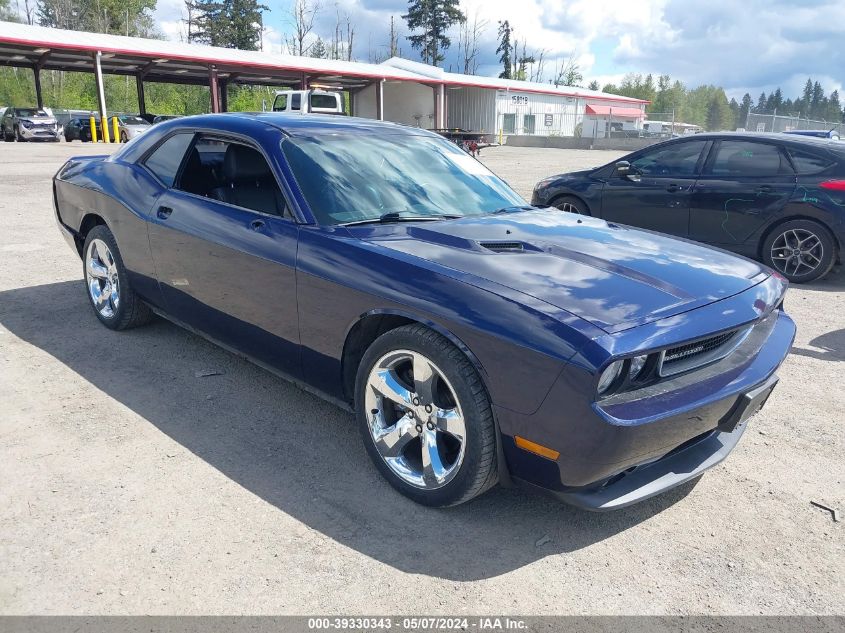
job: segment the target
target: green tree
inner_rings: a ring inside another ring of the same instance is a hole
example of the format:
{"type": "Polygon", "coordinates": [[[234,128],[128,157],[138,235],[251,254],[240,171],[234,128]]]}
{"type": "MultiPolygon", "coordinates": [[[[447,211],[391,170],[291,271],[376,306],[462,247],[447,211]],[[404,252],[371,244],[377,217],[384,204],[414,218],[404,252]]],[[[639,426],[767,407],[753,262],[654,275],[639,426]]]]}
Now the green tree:
{"type": "Polygon", "coordinates": [[[706,128],[711,131],[718,131],[731,127],[732,119],[732,112],[723,90],[714,86],[708,86],[711,96],[707,106],[706,119],[706,128]]]}
{"type": "Polygon", "coordinates": [[[328,58],[328,49],[322,39],[318,37],[317,41],[311,46],[309,53],[309,57],[319,58],[323,59],[328,58]]]}
{"type": "Polygon", "coordinates": [[[407,37],[412,47],[420,51],[422,61],[427,64],[436,65],[445,58],[443,52],[450,47],[451,41],[447,33],[452,26],[465,20],[465,15],[460,9],[458,0],[409,0],[408,13],[402,16],[406,21],[409,31],[421,31],[407,37]]]}
{"type": "Polygon", "coordinates": [[[760,95],[756,106],[753,110],[754,113],[761,114],[766,113],[767,109],[767,100],[766,93],[762,92],[760,95]]]}
{"type": "Polygon", "coordinates": [[[589,90],[598,91],[600,90],[600,86],[598,80],[594,80],[589,83],[588,88],[589,90]]]}
{"type": "Polygon", "coordinates": [[[808,78],[804,89],[801,101],[801,115],[805,117],[809,117],[810,111],[810,106],[813,94],[813,83],[811,78],[808,78]]]}
{"type": "Polygon", "coordinates": [[[0,20],[4,21],[17,22],[19,21],[18,15],[15,11],[11,9],[10,4],[10,0],[0,0],[0,20]]]}
{"type": "Polygon", "coordinates": [[[748,115],[753,106],[753,101],[749,93],[745,93],[740,103],[740,110],[737,121],[737,127],[744,127],[746,123],[748,115]]]}
{"type": "Polygon", "coordinates": [[[36,9],[36,19],[40,25],[57,28],[144,37],[158,37],[152,15],[156,5],[156,0],[37,0],[36,9]]]}
{"type": "Polygon", "coordinates": [[[838,122],[843,121],[843,113],[842,104],[841,104],[838,90],[834,90],[831,94],[828,103],[827,112],[824,118],[829,121],[838,122]]]}
{"type": "Polygon", "coordinates": [[[499,44],[495,52],[500,55],[499,60],[503,65],[503,71],[499,74],[499,78],[512,79],[512,52],[513,52],[511,40],[512,34],[512,30],[508,20],[498,22],[498,28],[499,44]]]}

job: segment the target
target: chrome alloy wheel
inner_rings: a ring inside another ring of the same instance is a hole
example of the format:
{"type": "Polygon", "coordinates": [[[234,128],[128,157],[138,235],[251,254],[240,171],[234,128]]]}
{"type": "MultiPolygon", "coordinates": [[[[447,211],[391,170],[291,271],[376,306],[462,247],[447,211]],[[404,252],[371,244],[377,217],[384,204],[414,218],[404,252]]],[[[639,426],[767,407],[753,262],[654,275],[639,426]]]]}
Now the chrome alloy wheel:
{"type": "Polygon", "coordinates": [[[104,240],[95,239],[90,242],[86,256],[86,281],[90,297],[96,310],[105,318],[112,318],[120,305],[119,278],[115,260],[104,240]]]}
{"type": "Polygon", "coordinates": [[[581,214],[580,210],[578,209],[576,205],[568,201],[560,203],[557,207],[560,210],[565,212],[577,214],[581,214]]]}
{"type": "Polygon", "coordinates": [[[821,265],[824,255],[824,248],[821,240],[814,232],[804,229],[789,229],[777,237],[772,244],[771,251],[771,258],[779,272],[787,275],[798,276],[813,272],[821,265]]]}
{"type": "Polygon", "coordinates": [[[450,482],[457,473],[464,459],[466,435],[465,420],[453,388],[442,372],[431,360],[418,352],[406,350],[395,350],[384,355],[375,363],[367,379],[365,397],[368,425],[374,444],[382,459],[395,474],[410,485],[429,490],[440,488],[450,482]]]}

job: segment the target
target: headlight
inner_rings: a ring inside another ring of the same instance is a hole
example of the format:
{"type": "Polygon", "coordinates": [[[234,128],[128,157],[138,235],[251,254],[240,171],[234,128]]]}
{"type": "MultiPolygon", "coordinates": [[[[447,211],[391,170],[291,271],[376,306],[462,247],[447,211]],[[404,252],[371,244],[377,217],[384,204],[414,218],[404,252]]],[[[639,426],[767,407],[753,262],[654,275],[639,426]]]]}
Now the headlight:
{"type": "Polygon", "coordinates": [[[639,375],[642,371],[645,365],[648,358],[647,355],[632,357],[629,372],[629,378],[632,380],[636,380],[639,375]]]}
{"type": "Polygon", "coordinates": [[[25,120],[21,120],[20,122],[23,127],[26,128],[30,128],[32,124],[30,121],[25,120]]]}
{"type": "Polygon", "coordinates": [[[598,393],[601,395],[608,391],[611,386],[615,383],[623,368],[625,362],[620,360],[614,362],[606,368],[600,377],[598,385],[598,393]]]}

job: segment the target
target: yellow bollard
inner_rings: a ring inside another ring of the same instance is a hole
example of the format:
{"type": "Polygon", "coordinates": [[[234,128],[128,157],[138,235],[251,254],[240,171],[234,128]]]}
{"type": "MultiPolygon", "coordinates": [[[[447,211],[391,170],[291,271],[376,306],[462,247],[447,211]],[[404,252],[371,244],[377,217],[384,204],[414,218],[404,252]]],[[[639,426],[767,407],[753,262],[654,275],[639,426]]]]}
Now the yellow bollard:
{"type": "Polygon", "coordinates": [[[119,124],[117,116],[113,116],[112,120],[113,126],[113,137],[115,143],[120,142],[119,133],[119,124]]]}
{"type": "Polygon", "coordinates": [[[91,114],[89,124],[90,122],[91,138],[92,142],[96,143],[98,141],[97,134],[97,127],[95,117],[91,114]]]}
{"type": "Polygon", "coordinates": [[[106,116],[101,119],[101,128],[103,140],[104,143],[111,143],[112,141],[110,138],[108,119],[106,116]]]}

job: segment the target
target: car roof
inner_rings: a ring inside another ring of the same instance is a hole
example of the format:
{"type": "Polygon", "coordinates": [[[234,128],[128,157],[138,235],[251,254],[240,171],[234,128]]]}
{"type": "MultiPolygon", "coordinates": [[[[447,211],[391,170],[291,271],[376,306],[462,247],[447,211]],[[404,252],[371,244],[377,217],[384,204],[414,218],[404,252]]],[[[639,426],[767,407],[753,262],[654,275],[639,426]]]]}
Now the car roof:
{"type": "Polygon", "coordinates": [[[274,127],[291,137],[311,137],[329,134],[352,134],[359,133],[373,135],[383,135],[406,134],[439,136],[425,129],[389,122],[370,119],[326,114],[295,114],[271,112],[238,112],[201,115],[183,117],[161,124],[180,128],[201,127],[230,131],[234,128],[267,125],[274,127]]]}

